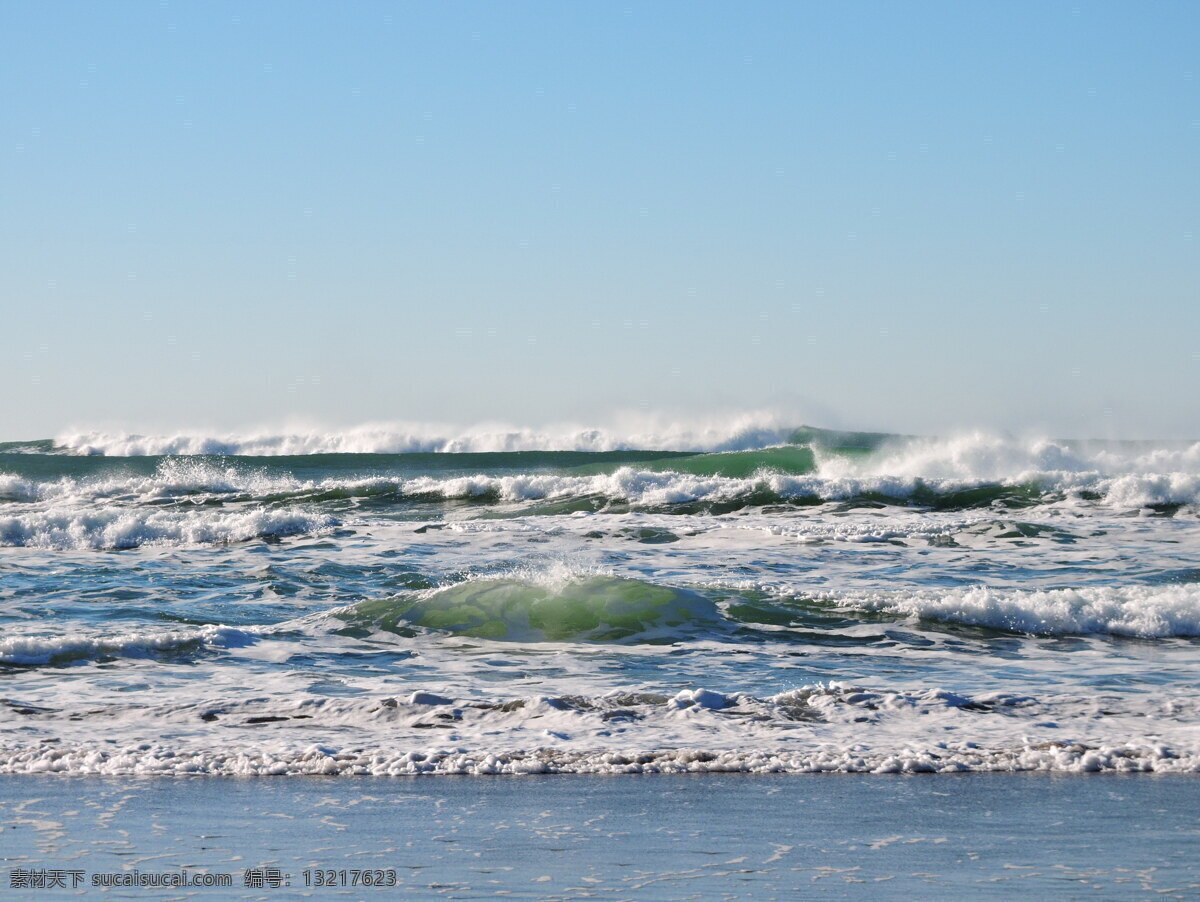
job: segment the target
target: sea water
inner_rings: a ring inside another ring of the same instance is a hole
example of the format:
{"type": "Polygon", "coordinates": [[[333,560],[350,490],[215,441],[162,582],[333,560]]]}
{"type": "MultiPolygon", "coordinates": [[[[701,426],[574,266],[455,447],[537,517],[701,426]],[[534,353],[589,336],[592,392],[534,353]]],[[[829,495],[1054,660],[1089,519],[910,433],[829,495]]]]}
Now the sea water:
{"type": "Polygon", "coordinates": [[[1056,441],[977,435],[923,438],[737,425],[661,435],[487,430],[458,435],[373,428],[334,434],[72,436],[0,447],[0,773],[348,775],[751,772],[1200,771],[1200,444],[1056,441]]]}

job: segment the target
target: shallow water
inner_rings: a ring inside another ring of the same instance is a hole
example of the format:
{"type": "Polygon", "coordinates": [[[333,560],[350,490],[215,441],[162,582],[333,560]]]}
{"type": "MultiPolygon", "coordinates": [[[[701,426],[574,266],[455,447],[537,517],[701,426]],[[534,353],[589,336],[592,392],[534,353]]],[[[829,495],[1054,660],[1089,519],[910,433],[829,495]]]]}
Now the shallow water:
{"type": "Polygon", "coordinates": [[[772,448],[756,433],[685,446],[625,450],[587,434],[607,450],[545,451],[527,435],[528,450],[421,450],[399,453],[322,453],[347,438],[223,439],[223,449],[290,452],[265,456],[145,456],[133,452],[209,449],[203,438],[96,438],[0,447],[0,771],[135,774],[807,771],[1195,771],[1200,769],[1200,521],[1200,445],[1028,443],[976,435],[939,441],[805,431],[772,448]]]}
{"type": "MultiPolygon", "coordinates": [[[[1066,776],[1020,774],[930,777],[672,776],[622,778],[362,779],[113,778],[0,777],[0,826],[8,872],[54,868],[81,872],[84,894],[97,894],[92,875],[111,873],[230,875],[228,889],[106,889],[107,898],[291,898],[299,896],[374,898],[670,899],[935,899],[986,898],[1187,899],[1200,892],[1195,843],[1200,824],[1200,783],[1188,776],[1066,776]],[[246,887],[247,870],[274,868],[280,886],[246,887]],[[340,886],[357,872],[377,874],[397,887],[340,886]],[[334,887],[317,887],[317,872],[333,875],[334,887]]],[[[70,890],[38,889],[36,898],[75,897],[70,890]]]]}

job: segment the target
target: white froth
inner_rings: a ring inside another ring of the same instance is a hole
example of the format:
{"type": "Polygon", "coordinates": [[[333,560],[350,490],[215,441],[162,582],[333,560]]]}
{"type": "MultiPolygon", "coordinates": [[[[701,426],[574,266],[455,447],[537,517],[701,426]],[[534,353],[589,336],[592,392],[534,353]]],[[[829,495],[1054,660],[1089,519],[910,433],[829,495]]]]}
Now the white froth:
{"type": "Polygon", "coordinates": [[[0,745],[0,774],[153,775],[283,776],[288,775],[363,776],[589,774],[595,775],[740,773],[763,774],[915,774],[984,772],[1119,773],[1200,773],[1200,751],[1177,752],[1159,745],[1134,743],[1098,746],[1048,742],[1030,746],[989,749],[972,744],[929,748],[916,743],[894,751],[824,748],[805,753],[774,750],[709,750],[702,748],[608,752],[587,752],[552,749],[476,751],[419,750],[399,752],[392,747],[346,751],[316,745],[305,750],[266,752],[250,747],[237,750],[179,751],[163,745],[139,744],[114,748],[79,747],[25,748],[0,745]]]}

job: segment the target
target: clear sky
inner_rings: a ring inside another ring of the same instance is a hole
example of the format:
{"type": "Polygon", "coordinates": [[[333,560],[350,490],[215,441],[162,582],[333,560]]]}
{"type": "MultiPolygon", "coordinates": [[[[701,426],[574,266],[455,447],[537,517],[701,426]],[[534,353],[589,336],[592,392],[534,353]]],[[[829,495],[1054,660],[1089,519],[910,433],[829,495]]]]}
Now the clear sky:
{"type": "Polygon", "coordinates": [[[602,421],[616,410],[694,412],[777,409],[816,425],[915,432],[975,427],[1085,435],[1200,437],[1200,3],[616,3],[10,2],[0,3],[0,318],[0,439],[42,438],[73,427],[237,429],[301,418],[333,426],[372,421],[602,421]]]}

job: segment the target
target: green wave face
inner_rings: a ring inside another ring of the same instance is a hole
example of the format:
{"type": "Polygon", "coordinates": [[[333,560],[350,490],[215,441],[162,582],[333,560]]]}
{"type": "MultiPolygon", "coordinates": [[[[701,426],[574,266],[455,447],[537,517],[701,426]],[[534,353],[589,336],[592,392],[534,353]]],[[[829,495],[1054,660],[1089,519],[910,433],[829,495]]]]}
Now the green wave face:
{"type": "Polygon", "coordinates": [[[459,636],[524,642],[561,641],[669,643],[690,627],[711,626],[722,619],[714,603],[698,593],[672,587],[656,586],[639,580],[595,575],[552,587],[520,579],[481,580],[464,583],[414,599],[387,599],[360,603],[339,615],[349,626],[340,633],[362,636],[379,629],[407,636],[415,636],[419,629],[446,631],[459,636]]]}
{"type": "MultiPolygon", "coordinates": [[[[713,452],[666,456],[638,462],[636,468],[656,472],[675,472],[703,476],[719,476],[735,478],[747,478],[762,470],[799,475],[811,473],[817,468],[813,452],[808,446],[789,445],[749,451],[713,452]]],[[[628,466],[627,461],[592,461],[568,470],[575,475],[585,475],[615,472],[620,466],[628,466]]]]}
{"type": "Polygon", "coordinates": [[[646,469],[689,473],[698,476],[720,476],[734,478],[748,478],[763,470],[796,475],[801,475],[813,472],[816,468],[813,452],[809,447],[795,446],[785,446],[752,451],[709,453],[676,460],[656,461],[646,465],[646,469]]]}

